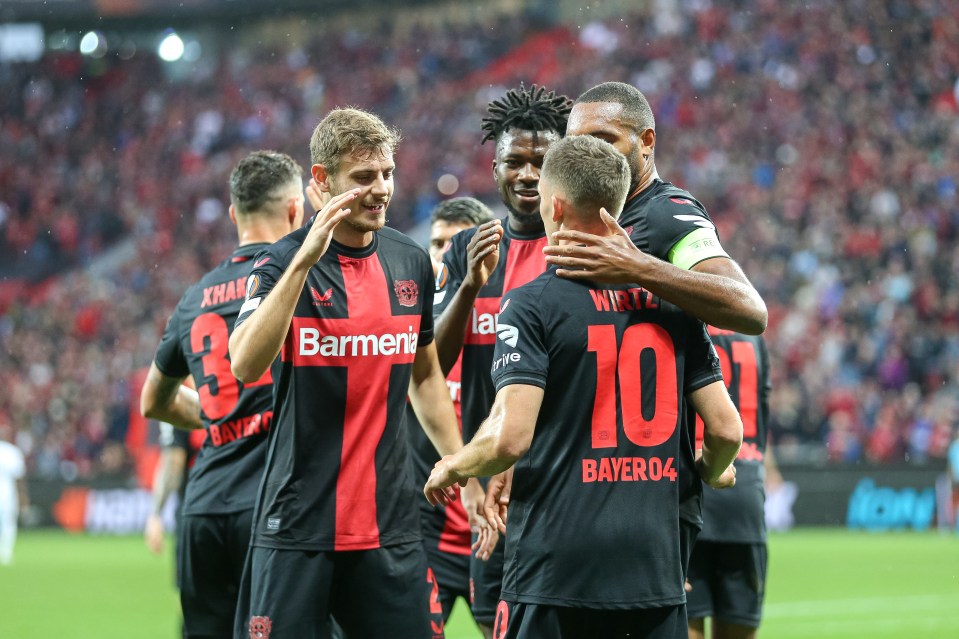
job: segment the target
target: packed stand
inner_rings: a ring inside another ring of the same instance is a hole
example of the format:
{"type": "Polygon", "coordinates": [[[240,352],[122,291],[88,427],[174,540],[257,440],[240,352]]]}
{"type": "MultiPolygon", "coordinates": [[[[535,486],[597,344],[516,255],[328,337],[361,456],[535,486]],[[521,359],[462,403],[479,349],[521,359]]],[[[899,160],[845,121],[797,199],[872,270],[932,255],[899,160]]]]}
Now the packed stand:
{"type": "Polygon", "coordinates": [[[656,114],[660,175],[692,191],[710,210],[729,253],[739,261],[771,308],[768,338],[773,359],[773,437],[781,459],[896,462],[943,458],[956,425],[959,365],[959,217],[955,179],[959,172],[957,89],[959,22],[946,3],[750,3],[659,2],[656,11],[597,22],[546,27],[514,18],[475,26],[405,32],[383,24],[332,36],[319,27],[313,44],[282,51],[242,50],[201,62],[189,79],[165,79],[159,60],[91,60],[55,53],[36,64],[0,68],[0,271],[8,291],[0,327],[4,392],[0,398],[0,423],[15,426],[34,475],[75,477],[128,472],[123,455],[133,372],[148,364],[163,322],[185,287],[228,252],[234,239],[226,217],[226,177],[236,161],[252,148],[281,149],[308,166],[307,139],[319,116],[335,105],[355,104],[373,110],[404,131],[389,224],[405,230],[424,218],[438,198],[437,177],[450,173],[459,180],[459,192],[498,202],[489,170],[493,150],[480,144],[479,120],[487,100],[520,81],[539,82],[573,96],[602,80],[628,80],[648,94],[656,114]]]}

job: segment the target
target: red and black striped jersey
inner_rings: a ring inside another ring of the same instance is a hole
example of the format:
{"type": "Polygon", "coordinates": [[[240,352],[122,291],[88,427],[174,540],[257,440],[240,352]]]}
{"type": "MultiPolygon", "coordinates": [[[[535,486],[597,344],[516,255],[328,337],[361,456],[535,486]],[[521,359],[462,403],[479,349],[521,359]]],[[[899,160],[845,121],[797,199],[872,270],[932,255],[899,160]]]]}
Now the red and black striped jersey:
{"type": "MultiPolygon", "coordinates": [[[[417,348],[433,342],[433,269],[427,253],[402,233],[384,227],[366,248],[352,249],[334,241],[309,273],[293,314],[287,337],[273,366],[275,385],[274,419],[265,471],[254,516],[253,546],[310,550],[362,550],[420,540],[419,515],[413,504],[422,496],[410,477],[407,438],[404,425],[408,386],[417,348]]],[[[256,257],[239,323],[245,321],[276,284],[299,249],[313,222],[284,238],[256,257]]]]}
{"type": "MultiPolygon", "coordinates": [[[[545,270],[546,264],[542,249],[547,243],[545,232],[529,235],[522,235],[510,230],[508,220],[503,220],[504,234],[500,244],[498,264],[485,285],[479,291],[468,323],[462,353],[462,424],[464,441],[469,442],[482,422],[488,415],[495,396],[495,391],[490,376],[496,333],[497,317],[502,296],[507,292],[531,281],[545,270]]],[[[467,229],[453,236],[449,250],[444,254],[443,269],[438,276],[434,314],[439,315],[454,296],[466,277],[468,266],[467,248],[477,229],[467,229]]]]}
{"type": "Polygon", "coordinates": [[[678,605],[685,601],[679,528],[681,475],[696,472],[679,464],[684,415],[682,406],[686,395],[721,379],[720,366],[703,324],[636,285],[601,285],[558,278],[552,268],[531,283],[505,295],[500,312],[492,375],[497,391],[511,384],[535,385],[545,390],[530,449],[514,466],[502,596],[506,601],[603,609],[627,609],[678,605]]]}
{"type": "Polygon", "coordinates": [[[205,275],[185,292],[168,322],[155,356],[156,367],[165,375],[177,378],[192,374],[200,400],[201,416],[207,434],[191,468],[185,490],[183,514],[224,514],[253,508],[266,454],[266,440],[272,417],[272,379],[268,373],[255,383],[242,384],[232,375],[227,344],[245,296],[247,278],[253,263],[253,256],[268,245],[252,244],[237,248],[231,256],[205,275]]]}
{"type": "MultiPolygon", "coordinates": [[[[732,543],[763,543],[766,539],[764,508],[765,500],[765,469],[763,463],[767,441],[770,390],[769,359],[765,341],[762,336],[750,336],[709,327],[709,332],[722,367],[723,377],[731,398],[739,412],[743,423],[743,444],[735,463],[737,474],[735,486],[728,489],[705,492],[703,513],[704,527],[698,539],[732,543]]],[[[701,441],[703,434],[702,420],[697,420],[697,440],[701,441]]]]}

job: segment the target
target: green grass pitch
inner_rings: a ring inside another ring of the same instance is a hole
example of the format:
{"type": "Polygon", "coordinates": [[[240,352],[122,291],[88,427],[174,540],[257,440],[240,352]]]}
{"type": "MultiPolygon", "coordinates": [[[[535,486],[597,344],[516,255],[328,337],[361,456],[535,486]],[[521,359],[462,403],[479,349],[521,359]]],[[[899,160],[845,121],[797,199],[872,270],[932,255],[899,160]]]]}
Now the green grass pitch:
{"type": "MultiPolygon", "coordinates": [[[[759,636],[771,639],[809,638],[834,639],[898,638],[953,639],[959,634],[959,536],[912,533],[869,534],[840,530],[806,530],[770,536],[770,570],[764,623],[759,636]]],[[[75,536],[53,531],[26,531],[18,539],[14,565],[0,568],[0,589],[5,635],[22,639],[62,637],[73,639],[176,639],[178,635],[178,603],[174,589],[170,543],[164,556],[150,556],[139,537],[109,537],[75,536]]],[[[477,639],[480,635],[460,602],[447,627],[447,639],[477,639]]]]}

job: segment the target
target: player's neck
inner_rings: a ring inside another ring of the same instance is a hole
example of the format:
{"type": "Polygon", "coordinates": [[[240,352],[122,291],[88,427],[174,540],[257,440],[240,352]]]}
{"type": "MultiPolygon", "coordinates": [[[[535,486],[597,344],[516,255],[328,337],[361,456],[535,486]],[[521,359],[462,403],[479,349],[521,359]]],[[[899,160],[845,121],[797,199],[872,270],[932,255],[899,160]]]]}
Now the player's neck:
{"type": "Polygon", "coordinates": [[[357,249],[363,249],[370,245],[373,241],[374,233],[371,231],[360,231],[347,224],[341,223],[333,229],[333,240],[346,247],[357,249]]]}
{"type": "Polygon", "coordinates": [[[612,235],[601,219],[591,219],[589,220],[564,221],[558,230],[565,230],[576,231],[588,234],[604,237],[612,235]]]}
{"type": "Polygon", "coordinates": [[[650,169],[644,172],[639,183],[630,193],[627,198],[628,202],[639,195],[653,184],[659,177],[659,176],[654,163],[649,164],[650,169]]]}
{"type": "Polygon", "coordinates": [[[237,225],[238,245],[242,247],[250,244],[265,243],[271,244],[277,241],[292,231],[293,229],[290,224],[272,224],[264,220],[247,221],[242,223],[238,220],[237,225]]]}

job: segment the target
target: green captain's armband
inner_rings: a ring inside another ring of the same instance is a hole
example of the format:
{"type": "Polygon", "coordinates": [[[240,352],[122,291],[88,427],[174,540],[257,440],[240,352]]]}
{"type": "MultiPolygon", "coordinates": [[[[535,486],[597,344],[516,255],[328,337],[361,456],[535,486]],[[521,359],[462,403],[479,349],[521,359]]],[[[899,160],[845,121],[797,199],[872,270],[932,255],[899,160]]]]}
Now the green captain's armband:
{"type": "Polygon", "coordinates": [[[714,228],[698,228],[687,235],[674,245],[668,254],[669,262],[676,266],[685,270],[689,270],[696,264],[706,259],[717,257],[729,257],[721,245],[714,228]]]}

